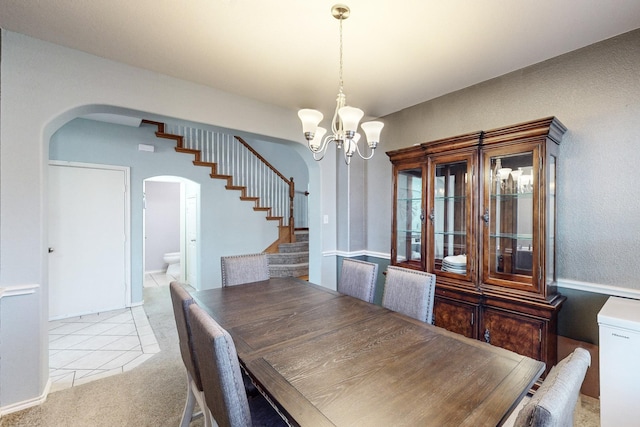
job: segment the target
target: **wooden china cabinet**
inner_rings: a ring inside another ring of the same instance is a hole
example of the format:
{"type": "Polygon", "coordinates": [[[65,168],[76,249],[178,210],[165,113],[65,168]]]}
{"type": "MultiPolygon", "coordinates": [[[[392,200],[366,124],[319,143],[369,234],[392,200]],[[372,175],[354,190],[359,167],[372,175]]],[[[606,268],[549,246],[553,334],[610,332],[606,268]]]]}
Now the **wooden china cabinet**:
{"type": "Polygon", "coordinates": [[[435,324],[454,332],[490,343],[545,362],[548,370],[557,362],[557,316],[564,299],[556,290],[556,196],[556,178],[558,146],[566,129],[556,118],[552,117],[488,131],[481,131],[425,143],[408,148],[387,152],[393,166],[393,211],[391,264],[436,273],[435,324]]]}

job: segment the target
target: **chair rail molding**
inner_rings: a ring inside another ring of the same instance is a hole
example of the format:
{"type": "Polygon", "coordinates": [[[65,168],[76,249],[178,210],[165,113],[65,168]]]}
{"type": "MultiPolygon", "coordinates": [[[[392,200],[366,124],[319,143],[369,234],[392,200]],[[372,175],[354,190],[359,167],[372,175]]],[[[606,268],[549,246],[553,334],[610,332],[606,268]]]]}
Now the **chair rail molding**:
{"type": "Polygon", "coordinates": [[[40,286],[41,285],[35,284],[27,284],[23,285],[16,285],[12,286],[0,287],[0,298],[27,295],[35,293],[40,286]]]}
{"type": "Polygon", "coordinates": [[[636,299],[640,299],[640,289],[625,288],[602,284],[585,282],[568,279],[559,278],[557,281],[558,288],[563,288],[576,290],[607,295],[623,297],[636,299]]]}

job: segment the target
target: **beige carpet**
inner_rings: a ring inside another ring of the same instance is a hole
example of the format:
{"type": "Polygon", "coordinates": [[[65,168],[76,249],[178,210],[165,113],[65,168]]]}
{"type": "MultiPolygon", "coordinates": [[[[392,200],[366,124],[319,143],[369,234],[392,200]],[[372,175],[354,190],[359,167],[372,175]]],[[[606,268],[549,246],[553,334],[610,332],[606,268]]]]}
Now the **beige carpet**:
{"type": "MultiPolygon", "coordinates": [[[[98,380],[90,383],[51,393],[43,405],[8,415],[0,419],[0,427],[18,426],[31,427],[140,426],[175,426],[179,425],[186,394],[186,373],[179,354],[178,339],[173,316],[168,287],[144,288],[145,303],[144,307],[162,351],[145,363],[129,372],[98,380]]],[[[575,425],[582,427],[599,427],[599,401],[583,395],[576,411],[575,425]]],[[[191,427],[203,427],[202,418],[191,423],[191,427]]]]}
{"type": "MultiPolygon", "coordinates": [[[[177,334],[171,306],[168,287],[150,288],[144,290],[145,303],[144,307],[162,351],[145,363],[129,372],[98,380],[90,383],[51,393],[42,405],[1,417],[0,422],[1,427],[18,426],[68,427],[77,426],[174,426],[179,425],[186,394],[186,373],[179,354],[177,334]]],[[[192,423],[191,427],[199,427],[204,424],[201,419],[192,423]]]]}

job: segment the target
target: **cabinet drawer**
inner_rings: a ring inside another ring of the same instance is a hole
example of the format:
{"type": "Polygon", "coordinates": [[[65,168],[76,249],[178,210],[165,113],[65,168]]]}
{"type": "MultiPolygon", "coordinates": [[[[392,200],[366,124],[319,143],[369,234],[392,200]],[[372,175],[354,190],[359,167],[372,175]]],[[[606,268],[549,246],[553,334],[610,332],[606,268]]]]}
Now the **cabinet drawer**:
{"type": "Polygon", "coordinates": [[[483,339],[492,344],[538,360],[542,360],[542,348],[543,322],[539,320],[529,318],[513,313],[488,308],[483,309],[481,334],[484,334],[483,339]]]}
{"type": "Polygon", "coordinates": [[[472,305],[436,296],[434,303],[434,315],[435,325],[470,338],[477,338],[477,329],[476,324],[477,318],[476,311],[476,307],[472,305]]]}

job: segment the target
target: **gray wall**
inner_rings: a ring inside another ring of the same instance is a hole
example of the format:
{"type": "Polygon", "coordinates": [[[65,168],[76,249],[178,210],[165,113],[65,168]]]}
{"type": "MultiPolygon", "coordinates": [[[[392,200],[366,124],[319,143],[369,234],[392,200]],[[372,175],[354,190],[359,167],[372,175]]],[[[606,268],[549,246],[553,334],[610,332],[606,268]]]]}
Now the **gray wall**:
{"type": "Polygon", "coordinates": [[[180,183],[172,182],[146,181],[144,186],[145,208],[144,213],[145,217],[144,228],[145,262],[144,266],[145,272],[164,270],[167,266],[163,259],[164,254],[170,252],[180,252],[180,183]]]}
{"type": "MultiPolygon", "coordinates": [[[[640,248],[640,189],[636,178],[640,160],[640,29],[406,109],[382,118],[385,123],[382,147],[386,151],[440,138],[481,130],[486,130],[554,115],[568,128],[560,147],[558,181],[558,269],[559,285],[566,283],[576,287],[589,287],[640,290],[640,263],[637,259],[640,248]]],[[[391,166],[387,156],[379,156],[367,164],[367,201],[368,251],[388,252],[390,247],[391,201],[391,166]]],[[[583,291],[578,298],[576,292],[567,290],[569,297],[561,314],[561,333],[597,343],[596,313],[604,302],[602,295],[593,295],[595,302],[583,291]]]]}

